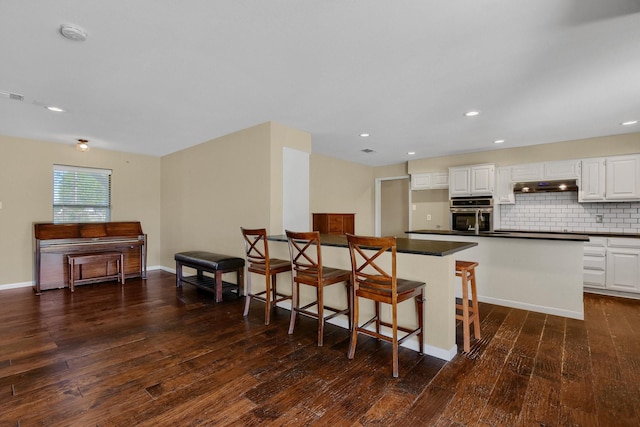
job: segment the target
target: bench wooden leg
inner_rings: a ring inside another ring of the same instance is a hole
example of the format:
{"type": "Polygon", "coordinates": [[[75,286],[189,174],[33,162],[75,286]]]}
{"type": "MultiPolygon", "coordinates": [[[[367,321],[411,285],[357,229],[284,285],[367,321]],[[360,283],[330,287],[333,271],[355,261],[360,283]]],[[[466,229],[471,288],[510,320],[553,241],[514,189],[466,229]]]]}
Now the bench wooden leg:
{"type": "Polygon", "coordinates": [[[176,287],[178,287],[178,288],[182,287],[182,279],[183,275],[182,270],[182,265],[178,260],[176,263],[176,287]]]}

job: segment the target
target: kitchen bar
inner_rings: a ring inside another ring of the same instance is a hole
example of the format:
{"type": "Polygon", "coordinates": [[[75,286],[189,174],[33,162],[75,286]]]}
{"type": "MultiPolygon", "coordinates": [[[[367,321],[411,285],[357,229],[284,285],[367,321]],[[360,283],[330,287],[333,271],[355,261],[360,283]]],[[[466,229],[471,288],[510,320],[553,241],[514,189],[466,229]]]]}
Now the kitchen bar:
{"type": "MultiPolygon", "coordinates": [[[[425,353],[446,360],[451,360],[457,353],[455,329],[455,294],[459,284],[455,274],[455,259],[467,259],[468,249],[478,246],[476,242],[454,242],[438,240],[425,240],[397,238],[397,273],[399,277],[424,281],[426,285],[425,291],[426,299],[424,307],[425,331],[425,353]]],[[[323,264],[331,267],[347,269],[351,268],[346,237],[335,235],[321,235],[323,264]]],[[[285,235],[269,236],[269,256],[284,259],[290,258],[285,235]]],[[[415,306],[408,301],[401,306],[398,316],[400,324],[414,325],[416,321],[415,306]]],[[[329,287],[325,291],[325,301],[331,305],[346,304],[343,289],[329,287]]],[[[373,304],[364,304],[370,301],[362,301],[360,309],[362,318],[373,314],[373,304]]],[[[406,346],[418,351],[417,337],[407,342],[406,346]]],[[[312,294],[301,294],[301,299],[310,298],[312,294]]],[[[278,283],[285,283],[287,279],[281,278],[278,283]]],[[[346,321],[342,324],[335,323],[347,328],[346,321]]]]}
{"type": "Polygon", "coordinates": [[[476,270],[479,301],[577,319],[584,320],[583,297],[583,244],[590,239],[587,235],[566,233],[503,232],[499,231],[478,233],[434,230],[415,230],[407,232],[413,239],[429,239],[438,238],[449,241],[468,241],[477,242],[477,246],[465,252],[465,256],[481,264],[476,270]]]}

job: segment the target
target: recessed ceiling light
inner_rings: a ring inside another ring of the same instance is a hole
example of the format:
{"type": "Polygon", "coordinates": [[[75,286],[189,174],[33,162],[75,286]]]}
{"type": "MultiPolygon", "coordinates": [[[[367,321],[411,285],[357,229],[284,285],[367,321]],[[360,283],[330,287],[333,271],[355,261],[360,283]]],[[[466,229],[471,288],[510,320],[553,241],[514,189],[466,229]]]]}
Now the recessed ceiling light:
{"type": "Polygon", "coordinates": [[[505,142],[506,141],[502,139],[499,139],[492,141],[496,144],[500,144],[505,142]]]}
{"type": "Polygon", "coordinates": [[[45,108],[50,111],[57,112],[64,112],[66,111],[61,108],[56,106],[46,106],[45,108]]]}
{"type": "Polygon", "coordinates": [[[407,154],[411,156],[417,154],[413,151],[408,152],[407,154]]]}
{"type": "Polygon", "coordinates": [[[478,114],[481,112],[473,110],[475,111],[469,111],[463,114],[466,116],[469,117],[480,115],[478,114]]]}
{"type": "Polygon", "coordinates": [[[368,133],[362,133],[358,136],[363,137],[368,137],[371,135],[368,133]]]}
{"type": "Polygon", "coordinates": [[[629,120],[631,121],[626,121],[621,123],[621,125],[626,126],[633,125],[638,123],[638,120],[629,120]]]}

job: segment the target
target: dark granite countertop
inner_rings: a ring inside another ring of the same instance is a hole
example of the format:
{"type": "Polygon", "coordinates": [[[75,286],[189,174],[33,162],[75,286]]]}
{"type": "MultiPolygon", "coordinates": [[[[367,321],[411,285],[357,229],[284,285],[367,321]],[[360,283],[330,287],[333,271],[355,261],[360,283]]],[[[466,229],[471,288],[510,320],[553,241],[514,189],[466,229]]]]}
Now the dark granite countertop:
{"type": "MultiPolygon", "coordinates": [[[[397,252],[431,256],[447,256],[478,245],[476,242],[456,242],[433,240],[423,240],[397,237],[397,252]]],[[[346,236],[342,235],[330,235],[322,234],[320,238],[322,245],[348,248],[346,236]]],[[[273,241],[287,242],[286,235],[273,235],[268,237],[268,240],[273,241]]]]}
{"type": "Polygon", "coordinates": [[[421,230],[414,230],[408,231],[405,233],[420,234],[448,235],[478,237],[518,238],[525,239],[549,240],[572,241],[589,241],[589,235],[585,234],[570,233],[548,232],[515,231],[503,230],[488,232],[481,232],[476,235],[475,232],[469,231],[469,232],[445,230],[433,230],[423,229],[421,230]]]}

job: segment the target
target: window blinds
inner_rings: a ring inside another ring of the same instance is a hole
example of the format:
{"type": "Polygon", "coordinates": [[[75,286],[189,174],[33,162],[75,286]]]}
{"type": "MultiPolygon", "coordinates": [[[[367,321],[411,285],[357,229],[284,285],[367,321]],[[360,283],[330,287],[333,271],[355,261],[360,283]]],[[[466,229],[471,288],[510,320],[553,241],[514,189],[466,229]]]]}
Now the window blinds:
{"type": "Polygon", "coordinates": [[[103,222],[110,221],[111,170],[103,169],[86,168],[62,165],[53,165],[53,223],[88,222],[103,222]]]}

